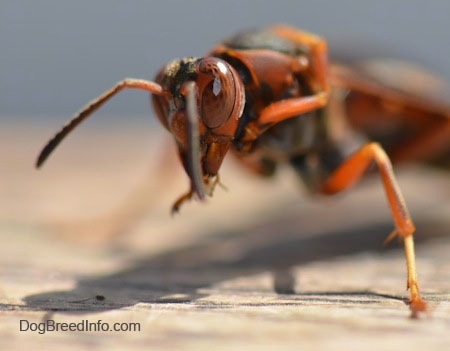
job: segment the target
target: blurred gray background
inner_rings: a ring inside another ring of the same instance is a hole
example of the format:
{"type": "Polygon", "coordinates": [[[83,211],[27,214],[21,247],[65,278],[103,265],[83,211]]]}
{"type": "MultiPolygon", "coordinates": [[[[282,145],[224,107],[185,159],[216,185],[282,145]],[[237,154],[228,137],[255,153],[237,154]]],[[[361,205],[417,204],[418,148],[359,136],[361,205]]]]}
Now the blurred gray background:
{"type": "MultiPolygon", "coordinates": [[[[200,55],[206,52],[219,40],[243,28],[265,26],[273,23],[284,22],[319,34],[327,38],[332,53],[357,58],[376,56],[387,56],[411,60],[433,70],[450,81],[450,1],[396,0],[357,1],[351,0],[303,0],[246,1],[240,0],[200,1],[175,0],[155,1],[133,0],[84,0],[68,1],[46,0],[0,0],[0,119],[31,120],[36,123],[51,117],[64,121],[89,100],[124,77],[151,78],[161,66],[172,59],[182,56],[200,55]]],[[[120,116],[149,116],[148,100],[144,93],[133,91],[123,93],[103,109],[100,113],[120,116]]]]}

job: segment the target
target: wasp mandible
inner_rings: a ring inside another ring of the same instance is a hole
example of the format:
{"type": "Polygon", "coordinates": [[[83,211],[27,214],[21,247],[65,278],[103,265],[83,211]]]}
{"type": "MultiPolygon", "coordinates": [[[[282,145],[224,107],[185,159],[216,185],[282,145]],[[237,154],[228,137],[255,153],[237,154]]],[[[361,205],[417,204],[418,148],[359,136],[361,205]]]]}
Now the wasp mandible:
{"type": "Polygon", "coordinates": [[[315,35],[284,25],[277,25],[266,29],[241,32],[219,44],[204,57],[188,57],[172,61],[160,70],[154,81],[138,79],[124,79],[89,103],[48,142],[37,159],[37,168],[41,165],[67,134],[117,93],[125,89],[138,89],[150,92],[154,109],[159,120],[174,138],[182,164],[190,180],[190,189],[175,202],[172,211],[177,211],[182,203],[194,197],[202,199],[212,195],[224,157],[230,152],[239,158],[245,166],[257,174],[267,176],[274,174],[278,165],[283,162],[292,166],[310,190],[315,193],[332,194],[342,191],[359,180],[373,163],[377,166],[390,208],[395,228],[386,241],[396,237],[403,239],[406,257],[410,308],[414,316],[426,309],[426,304],[420,295],[416,271],[413,235],[415,229],[392,168],[392,162],[413,160],[445,162],[450,154],[450,109],[430,101],[383,85],[359,72],[345,66],[328,64],[327,42],[315,35]],[[334,126],[337,118],[332,107],[337,103],[344,113],[347,126],[359,137],[339,138],[334,126]]]}

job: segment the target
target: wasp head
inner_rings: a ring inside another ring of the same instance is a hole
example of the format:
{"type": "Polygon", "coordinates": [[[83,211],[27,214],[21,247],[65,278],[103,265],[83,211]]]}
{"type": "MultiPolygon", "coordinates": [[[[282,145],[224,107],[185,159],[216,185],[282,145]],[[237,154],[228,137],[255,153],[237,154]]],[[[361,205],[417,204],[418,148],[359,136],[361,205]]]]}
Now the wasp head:
{"type": "Polygon", "coordinates": [[[165,66],[158,74],[155,80],[162,88],[162,94],[152,94],[152,99],[155,110],[160,121],[173,136],[178,147],[179,155],[185,170],[191,181],[191,194],[195,194],[201,199],[210,194],[215,183],[211,180],[217,176],[219,169],[235,135],[239,119],[242,114],[245,102],[244,87],[236,71],[225,61],[212,57],[207,58],[186,58],[174,61],[165,66]]]}

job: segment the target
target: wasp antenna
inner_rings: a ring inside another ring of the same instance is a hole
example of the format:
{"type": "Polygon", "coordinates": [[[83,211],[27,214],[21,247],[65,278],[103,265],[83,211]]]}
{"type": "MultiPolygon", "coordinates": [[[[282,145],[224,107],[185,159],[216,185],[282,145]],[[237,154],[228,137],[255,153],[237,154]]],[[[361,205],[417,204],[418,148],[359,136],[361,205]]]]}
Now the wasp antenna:
{"type": "Polygon", "coordinates": [[[206,191],[203,181],[203,175],[200,157],[199,125],[199,117],[196,100],[197,94],[197,88],[196,83],[191,81],[184,84],[184,88],[186,89],[186,104],[187,126],[187,160],[188,164],[187,169],[189,173],[194,191],[201,200],[205,198],[206,191]]]}
{"type": "Polygon", "coordinates": [[[36,166],[38,169],[58,145],[65,137],[67,135],[82,122],[111,98],[123,89],[138,89],[147,91],[153,94],[160,95],[164,94],[161,86],[154,82],[138,79],[127,78],[119,82],[114,86],[90,102],[84,107],[68,122],[63,127],[53,138],[49,140],[40,153],[37,159],[36,166]]]}

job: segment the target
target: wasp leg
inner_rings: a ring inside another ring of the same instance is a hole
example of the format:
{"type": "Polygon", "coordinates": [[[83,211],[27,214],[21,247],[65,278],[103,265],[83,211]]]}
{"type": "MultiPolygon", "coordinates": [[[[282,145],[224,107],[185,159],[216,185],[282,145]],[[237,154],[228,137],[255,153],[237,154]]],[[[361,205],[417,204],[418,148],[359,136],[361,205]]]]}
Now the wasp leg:
{"type": "MultiPolygon", "coordinates": [[[[431,100],[424,96],[416,95],[413,91],[399,85],[397,89],[383,83],[375,78],[371,78],[365,74],[365,70],[361,71],[335,64],[329,69],[329,78],[332,85],[351,93],[347,97],[345,103],[347,116],[350,124],[361,130],[370,131],[380,118],[384,121],[390,121],[391,125],[397,124],[407,130],[415,131],[411,136],[388,147],[387,151],[393,164],[408,161],[432,161],[440,164],[442,160],[445,164],[446,154],[450,148],[450,109],[448,104],[444,104],[438,100],[431,100]],[[367,114],[373,116],[368,119],[367,114]]],[[[431,91],[438,91],[435,86],[431,91]]]]}
{"type": "Polygon", "coordinates": [[[189,191],[183,194],[177,199],[173,205],[171,210],[171,214],[173,215],[179,212],[179,210],[182,204],[188,201],[192,198],[194,194],[193,190],[189,190],[189,191]]]}
{"type": "Polygon", "coordinates": [[[416,317],[419,312],[426,310],[426,303],[421,299],[418,285],[415,260],[413,233],[415,229],[394,174],[391,162],[389,158],[381,146],[377,143],[368,143],[351,156],[340,165],[322,185],[320,191],[326,194],[332,194],[343,190],[359,180],[359,179],[373,161],[377,164],[396,228],[387,240],[389,240],[398,235],[404,240],[404,244],[407,268],[407,287],[410,291],[410,308],[412,312],[412,316],[416,317]]]}
{"type": "Polygon", "coordinates": [[[327,44],[325,40],[318,36],[308,32],[302,31],[292,27],[284,25],[279,25],[270,27],[270,30],[276,34],[296,44],[301,47],[305,47],[309,50],[310,58],[310,67],[311,75],[316,81],[314,88],[318,90],[329,91],[328,74],[328,67],[327,44]]]}
{"type": "Polygon", "coordinates": [[[321,92],[311,96],[287,99],[275,102],[271,104],[262,110],[257,122],[260,129],[264,131],[272,125],[287,119],[299,116],[299,115],[324,107],[328,102],[328,92],[321,92]]]}
{"type": "Polygon", "coordinates": [[[256,139],[271,126],[285,120],[323,107],[328,103],[330,88],[328,80],[328,58],[326,41],[319,37],[309,33],[300,31],[296,29],[286,26],[275,26],[270,28],[274,33],[307,49],[309,54],[309,60],[306,75],[309,79],[309,84],[315,93],[314,95],[287,99],[275,102],[264,108],[256,121],[248,124],[247,129],[249,137],[256,139]]]}

